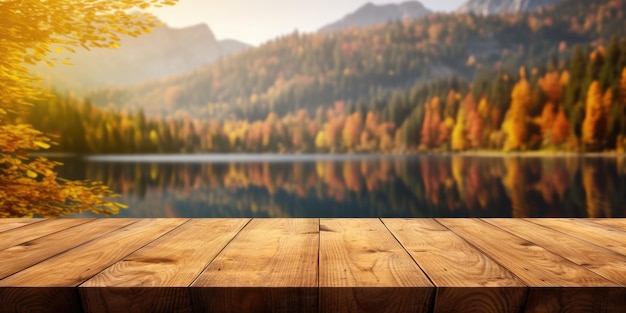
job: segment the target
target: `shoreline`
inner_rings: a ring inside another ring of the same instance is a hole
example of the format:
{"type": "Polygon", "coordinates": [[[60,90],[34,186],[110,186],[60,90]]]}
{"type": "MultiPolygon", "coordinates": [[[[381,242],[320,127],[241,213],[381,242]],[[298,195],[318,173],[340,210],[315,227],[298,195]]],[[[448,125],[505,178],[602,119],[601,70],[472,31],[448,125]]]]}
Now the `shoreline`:
{"type": "Polygon", "coordinates": [[[237,163],[254,161],[263,162],[319,161],[336,161],[387,158],[426,157],[451,157],[456,156],[482,158],[626,158],[626,153],[608,152],[581,153],[573,152],[557,152],[539,151],[517,152],[485,151],[466,151],[462,152],[428,152],[366,153],[321,153],[317,154],[289,153],[206,153],[184,154],[104,154],[82,155],[67,153],[31,153],[31,157],[40,157],[64,159],[74,159],[78,158],[90,162],[116,162],[151,163],[192,162],[190,163],[233,162],[237,163]]]}

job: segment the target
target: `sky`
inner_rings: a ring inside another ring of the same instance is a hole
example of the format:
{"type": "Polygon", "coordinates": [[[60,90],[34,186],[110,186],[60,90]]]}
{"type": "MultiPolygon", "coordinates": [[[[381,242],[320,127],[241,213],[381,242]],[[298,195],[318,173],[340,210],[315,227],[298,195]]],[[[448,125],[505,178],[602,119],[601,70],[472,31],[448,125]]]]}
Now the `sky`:
{"type": "MultiPolygon", "coordinates": [[[[291,33],[296,29],[301,32],[312,32],[329,23],[333,22],[354,11],[369,1],[376,4],[399,3],[404,0],[238,0],[179,0],[177,5],[152,10],[161,20],[170,26],[179,28],[203,23],[208,25],[218,39],[236,39],[250,44],[257,45],[279,36],[291,33]]],[[[426,7],[434,11],[452,11],[468,0],[420,0],[426,7]]]]}

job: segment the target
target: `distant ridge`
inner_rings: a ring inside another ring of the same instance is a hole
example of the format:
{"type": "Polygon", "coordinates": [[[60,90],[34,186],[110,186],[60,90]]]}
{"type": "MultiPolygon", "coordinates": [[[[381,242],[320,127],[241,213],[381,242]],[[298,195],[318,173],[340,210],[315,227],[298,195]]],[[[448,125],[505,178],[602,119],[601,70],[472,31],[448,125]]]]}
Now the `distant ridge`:
{"type": "Polygon", "coordinates": [[[333,23],[327,25],[319,29],[318,33],[328,33],[354,27],[365,27],[387,22],[393,20],[417,19],[426,16],[432,12],[421,3],[417,1],[410,1],[399,4],[393,4],[377,5],[370,3],[365,4],[354,12],[333,23]]]}
{"type": "Polygon", "coordinates": [[[470,12],[481,15],[488,15],[502,13],[514,13],[533,10],[542,7],[562,2],[565,0],[469,0],[458,9],[457,12],[462,13],[470,13],[470,12]]]}
{"type": "Polygon", "coordinates": [[[38,66],[34,71],[39,75],[53,82],[53,86],[56,90],[81,92],[89,89],[132,84],[178,74],[189,72],[201,66],[209,64],[222,57],[247,49],[252,46],[238,41],[229,39],[218,41],[209,27],[203,24],[178,29],[165,26],[153,29],[152,33],[133,38],[127,37],[123,38],[119,49],[93,49],[89,51],[80,50],[73,54],[61,55],[70,57],[74,66],[58,66],[51,68],[44,66],[38,66]]]}

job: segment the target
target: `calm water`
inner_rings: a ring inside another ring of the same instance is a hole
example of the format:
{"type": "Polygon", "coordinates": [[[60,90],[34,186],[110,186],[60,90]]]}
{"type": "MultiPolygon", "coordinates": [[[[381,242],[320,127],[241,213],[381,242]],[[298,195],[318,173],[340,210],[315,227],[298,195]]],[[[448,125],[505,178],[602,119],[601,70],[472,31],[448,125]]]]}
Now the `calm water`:
{"type": "MultiPolygon", "coordinates": [[[[116,200],[130,207],[122,210],[114,217],[626,217],[626,157],[480,157],[458,156],[298,156],[245,155],[197,156],[182,157],[142,156],[131,158],[90,158],[82,160],[62,160],[67,164],[59,171],[66,177],[101,180],[122,196],[116,200]]],[[[95,216],[90,212],[71,216],[95,216]]]]}

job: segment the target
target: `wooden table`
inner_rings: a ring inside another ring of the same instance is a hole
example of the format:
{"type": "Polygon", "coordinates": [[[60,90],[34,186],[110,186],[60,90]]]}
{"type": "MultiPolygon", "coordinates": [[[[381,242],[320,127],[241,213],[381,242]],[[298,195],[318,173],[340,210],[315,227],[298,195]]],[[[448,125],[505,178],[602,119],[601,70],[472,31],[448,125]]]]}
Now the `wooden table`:
{"type": "Polygon", "coordinates": [[[0,219],[0,312],[499,312],[626,312],[626,219],[205,219],[0,219]]]}

